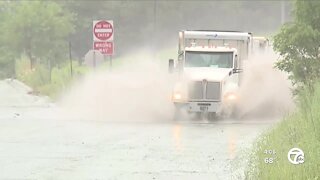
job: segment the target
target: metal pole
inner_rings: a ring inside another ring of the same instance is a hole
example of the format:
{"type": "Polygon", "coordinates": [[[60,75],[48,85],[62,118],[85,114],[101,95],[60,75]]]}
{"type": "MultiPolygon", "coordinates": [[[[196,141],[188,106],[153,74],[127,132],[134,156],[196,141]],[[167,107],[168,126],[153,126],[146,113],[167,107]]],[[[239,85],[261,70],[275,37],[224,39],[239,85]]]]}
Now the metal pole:
{"type": "Polygon", "coordinates": [[[112,69],[112,55],[110,55],[110,69],[112,69]]]}
{"type": "Polygon", "coordinates": [[[93,51],[93,67],[95,70],[96,66],[96,53],[94,49],[93,51]]]}
{"type": "Polygon", "coordinates": [[[71,47],[71,42],[69,39],[69,53],[70,67],[71,77],[73,77],[73,71],[72,58],[71,50],[72,46],[71,47]]]}

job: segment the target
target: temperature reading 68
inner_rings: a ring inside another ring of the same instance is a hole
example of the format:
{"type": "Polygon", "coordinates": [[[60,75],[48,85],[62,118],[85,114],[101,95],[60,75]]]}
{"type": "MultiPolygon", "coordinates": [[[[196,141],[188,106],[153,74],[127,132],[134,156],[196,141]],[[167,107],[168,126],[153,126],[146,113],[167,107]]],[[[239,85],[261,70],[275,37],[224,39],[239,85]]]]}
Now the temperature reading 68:
{"type": "Polygon", "coordinates": [[[276,158],[276,151],[272,149],[272,151],[270,148],[269,150],[265,150],[264,153],[264,154],[268,156],[269,157],[265,157],[264,159],[264,163],[269,164],[273,164],[275,162],[276,158]]]}
{"type": "Polygon", "coordinates": [[[270,164],[274,163],[275,159],[276,158],[271,158],[273,157],[269,158],[265,158],[264,161],[266,164],[270,164]]]}

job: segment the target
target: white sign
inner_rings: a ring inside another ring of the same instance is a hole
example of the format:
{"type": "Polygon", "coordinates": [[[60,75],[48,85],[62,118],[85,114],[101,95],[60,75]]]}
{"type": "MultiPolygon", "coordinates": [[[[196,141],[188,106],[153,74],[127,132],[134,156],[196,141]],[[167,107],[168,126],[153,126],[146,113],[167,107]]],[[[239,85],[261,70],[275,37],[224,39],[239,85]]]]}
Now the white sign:
{"type": "Polygon", "coordinates": [[[95,43],[94,41],[93,48],[93,49],[98,51],[105,55],[113,55],[114,48],[113,43],[114,42],[104,42],[96,41],[95,43]]]}
{"type": "Polygon", "coordinates": [[[100,52],[104,55],[107,55],[112,56],[114,53],[114,45],[113,40],[114,32],[113,21],[111,20],[96,20],[98,21],[93,21],[93,50],[96,50],[100,52]]]}
{"type": "Polygon", "coordinates": [[[96,67],[103,63],[104,59],[104,55],[99,51],[95,50],[90,50],[86,53],[85,57],[84,64],[90,67],[96,67]]]}
{"type": "Polygon", "coordinates": [[[93,21],[93,40],[94,42],[99,41],[113,41],[114,28],[113,27],[113,21],[111,20],[101,20],[97,21],[93,21]]]}

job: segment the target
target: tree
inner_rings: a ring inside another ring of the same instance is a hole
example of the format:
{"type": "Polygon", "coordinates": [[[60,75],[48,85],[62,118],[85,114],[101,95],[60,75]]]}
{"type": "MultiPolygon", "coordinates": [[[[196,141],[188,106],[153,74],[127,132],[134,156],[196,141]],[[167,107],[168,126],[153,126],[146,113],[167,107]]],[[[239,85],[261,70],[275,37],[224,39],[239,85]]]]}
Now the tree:
{"type": "Polygon", "coordinates": [[[274,37],[274,49],[279,52],[282,58],[276,63],[276,67],[281,70],[289,73],[289,77],[298,90],[305,87],[312,88],[315,81],[319,80],[320,76],[320,5],[320,1],[303,1],[295,0],[294,21],[290,23],[285,24],[282,28],[280,32],[274,37]]]}
{"type": "Polygon", "coordinates": [[[69,35],[73,32],[74,28],[72,23],[73,15],[67,11],[66,11],[57,3],[49,1],[22,1],[12,2],[6,4],[6,10],[3,17],[1,32],[3,37],[1,40],[8,50],[12,51],[16,56],[20,56],[22,53],[26,54],[30,61],[31,69],[38,59],[40,61],[49,60],[53,60],[52,63],[55,64],[62,60],[67,53],[66,49],[69,35]]]}

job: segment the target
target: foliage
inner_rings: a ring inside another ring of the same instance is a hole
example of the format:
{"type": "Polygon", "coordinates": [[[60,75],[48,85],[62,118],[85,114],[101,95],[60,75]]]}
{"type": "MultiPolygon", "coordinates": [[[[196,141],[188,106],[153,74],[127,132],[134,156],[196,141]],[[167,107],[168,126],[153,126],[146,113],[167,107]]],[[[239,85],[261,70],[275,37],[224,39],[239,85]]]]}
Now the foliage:
{"type": "Polygon", "coordinates": [[[69,63],[63,63],[58,67],[54,67],[50,73],[49,69],[45,66],[41,64],[36,64],[34,68],[30,70],[29,66],[28,57],[23,56],[18,60],[16,62],[16,70],[17,78],[33,88],[35,92],[53,97],[57,97],[64,90],[75,80],[82,77],[86,73],[87,73],[89,69],[83,66],[79,66],[74,60],[73,62],[73,76],[71,76],[70,67],[69,63]]]}
{"type": "MultiPolygon", "coordinates": [[[[14,63],[15,63],[13,55],[8,49],[9,48],[3,45],[0,45],[0,78],[11,77],[15,74],[15,72],[14,63]]],[[[0,33],[2,32],[1,30],[5,27],[5,23],[1,23],[2,22],[4,21],[4,16],[8,11],[8,2],[4,1],[0,1],[0,28],[0,33]]],[[[5,37],[1,35],[0,38],[0,43],[3,43],[3,40],[5,37]]]]}
{"type": "Polygon", "coordinates": [[[49,1],[16,1],[6,4],[7,11],[3,15],[2,27],[0,31],[2,35],[1,43],[9,50],[19,57],[23,52],[27,55],[30,61],[31,66],[38,60],[43,61],[49,59],[51,59],[53,63],[59,63],[59,60],[66,56],[68,51],[65,50],[68,44],[66,41],[69,35],[73,30],[72,18],[73,18],[72,14],[66,11],[57,3],[49,1]]]}
{"type": "Polygon", "coordinates": [[[75,56],[80,58],[84,56],[88,51],[88,50],[92,49],[92,24],[93,20],[106,19],[115,19],[115,11],[119,9],[120,2],[104,1],[93,1],[95,2],[89,1],[63,1],[57,0],[56,2],[62,5],[64,9],[74,14],[74,18],[77,19],[73,22],[76,31],[69,37],[72,43],[72,49],[75,56]]]}
{"type": "Polygon", "coordinates": [[[276,67],[283,71],[288,72],[293,83],[297,87],[297,91],[298,90],[305,87],[312,88],[313,84],[320,78],[320,24],[319,26],[320,18],[320,1],[297,1],[295,3],[295,8],[294,13],[295,17],[294,22],[286,24],[287,25],[283,26],[279,34],[274,37],[274,49],[279,52],[282,58],[281,60],[277,62],[276,67]]]}
{"type": "MultiPolygon", "coordinates": [[[[86,52],[92,48],[92,20],[105,19],[114,20],[115,32],[115,48],[116,56],[125,54],[130,51],[140,48],[150,47],[155,43],[158,48],[167,47],[172,44],[176,44],[177,36],[177,31],[184,29],[201,29],[236,30],[249,31],[255,34],[263,34],[272,32],[280,26],[281,22],[279,19],[281,7],[281,2],[255,1],[164,1],[126,1],[122,0],[116,1],[79,1],[75,0],[65,1],[56,0],[56,2],[61,4],[66,9],[75,14],[76,20],[75,22],[76,30],[72,36],[73,52],[76,57],[83,57],[86,52]],[[223,16],[223,21],[220,20],[223,16]]],[[[290,2],[286,2],[286,10],[288,11],[290,6],[290,2]]]]}
{"type": "MultiPolygon", "coordinates": [[[[17,73],[17,77],[38,87],[46,85],[50,87],[55,76],[64,77],[64,72],[61,68],[67,67],[68,43],[71,42],[71,57],[79,62],[74,65],[81,65],[85,53],[92,48],[92,21],[102,19],[114,20],[115,36],[115,59],[121,59],[120,56],[130,53],[134,53],[139,49],[153,50],[155,55],[158,49],[168,48],[175,44],[178,30],[185,29],[222,29],[253,31],[271,31],[281,24],[276,13],[269,13],[280,7],[280,3],[270,2],[247,2],[243,1],[235,2],[214,1],[210,2],[184,1],[88,1],[69,0],[67,1],[53,0],[48,1],[40,0],[28,1],[24,0],[18,1],[7,0],[0,3],[0,78],[14,77],[17,73]],[[21,76],[21,69],[17,69],[21,56],[30,61],[24,66],[37,68],[25,77],[21,76]],[[220,21],[223,15],[225,21],[220,21]],[[263,16],[263,21],[258,20],[263,16]],[[63,74],[56,75],[58,72],[63,74]]],[[[62,90],[68,79],[65,83],[58,83],[62,90]]]]}
{"type": "Polygon", "coordinates": [[[40,64],[35,65],[35,67],[31,69],[29,67],[29,63],[27,58],[25,57],[21,58],[23,59],[17,61],[16,66],[16,75],[18,79],[28,84],[29,86],[34,87],[38,87],[44,85],[48,82],[49,82],[49,75],[50,73],[48,69],[44,66],[40,64]]]}
{"type": "Polygon", "coordinates": [[[319,160],[320,148],[320,135],[319,131],[320,127],[320,84],[317,83],[313,91],[307,90],[303,90],[301,93],[297,112],[287,117],[282,121],[273,129],[265,133],[257,142],[248,164],[249,164],[246,174],[246,179],[259,179],[263,180],[276,179],[306,179],[315,180],[320,179],[319,170],[320,164],[319,160]],[[305,163],[298,165],[294,165],[289,162],[287,158],[287,154],[290,149],[295,147],[302,149],[304,153],[305,163]],[[273,164],[265,163],[265,158],[271,158],[269,157],[275,158],[273,164]],[[273,150],[277,153],[274,155],[265,154],[264,150],[273,150]]]}
{"type": "Polygon", "coordinates": [[[15,73],[15,60],[13,54],[9,53],[7,49],[4,47],[0,47],[0,55],[1,53],[0,60],[0,78],[13,77],[14,77],[15,73]]]}
{"type": "Polygon", "coordinates": [[[313,180],[320,179],[319,170],[320,164],[319,160],[320,148],[320,135],[319,131],[320,127],[320,84],[318,81],[320,77],[320,1],[304,1],[296,0],[294,12],[295,17],[293,22],[284,25],[274,39],[274,49],[280,53],[281,59],[277,62],[276,67],[284,71],[289,73],[290,77],[298,92],[297,111],[287,117],[273,128],[267,132],[258,139],[252,154],[246,174],[246,179],[308,179],[313,180]],[[290,149],[295,147],[302,149],[305,155],[305,163],[298,165],[294,165],[289,162],[287,158],[287,154],[290,149]],[[263,153],[266,150],[273,150],[277,153],[272,155],[263,153]],[[275,158],[273,163],[265,163],[265,158],[275,158]]]}

